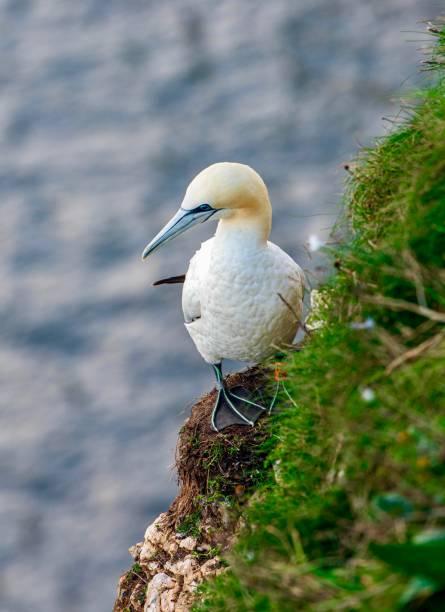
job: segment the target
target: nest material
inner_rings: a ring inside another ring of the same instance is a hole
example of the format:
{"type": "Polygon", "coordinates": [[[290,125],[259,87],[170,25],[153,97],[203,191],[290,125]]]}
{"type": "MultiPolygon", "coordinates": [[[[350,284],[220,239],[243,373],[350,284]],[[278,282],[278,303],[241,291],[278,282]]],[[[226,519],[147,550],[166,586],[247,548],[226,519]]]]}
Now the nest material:
{"type": "MultiPolygon", "coordinates": [[[[198,400],[192,408],[191,414],[180,431],[176,452],[175,468],[177,472],[180,491],[167,513],[169,523],[172,528],[177,528],[187,516],[197,511],[201,512],[201,517],[205,520],[212,511],[212,505],[209,501],[213,495],[241,497],[246,490],[255,484],[256,476],[262,468],[264,456],[260,449],[261,442],[267,437],[264,417],[260,419],[255,426],[233,425],[226,428],[221,432],[211,430],[210,419],[217,393],[215,389],[198,400]]],[[[246,371],[229,375],[225,380],[226,385],[230,388],[240,385],[258,395],[259,401],[267,406],[271,399],[262,396],[266,387],[267,372],[255,366],[246,371]]]]}

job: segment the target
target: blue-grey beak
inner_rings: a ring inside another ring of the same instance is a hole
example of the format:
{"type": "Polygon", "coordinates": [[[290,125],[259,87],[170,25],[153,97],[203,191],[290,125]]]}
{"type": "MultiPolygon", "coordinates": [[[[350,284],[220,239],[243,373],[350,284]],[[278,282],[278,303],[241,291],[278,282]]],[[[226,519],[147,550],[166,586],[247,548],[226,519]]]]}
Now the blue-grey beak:
{"type": "Polygon", "coordinates": [[[188,229],[207,220],[217,211],[207,204],[203,204],[191,210],[180,208],[174,216],[161,230],[145,248],[142,254],[142,260],[144,260],[157,249],[188,229]]]}

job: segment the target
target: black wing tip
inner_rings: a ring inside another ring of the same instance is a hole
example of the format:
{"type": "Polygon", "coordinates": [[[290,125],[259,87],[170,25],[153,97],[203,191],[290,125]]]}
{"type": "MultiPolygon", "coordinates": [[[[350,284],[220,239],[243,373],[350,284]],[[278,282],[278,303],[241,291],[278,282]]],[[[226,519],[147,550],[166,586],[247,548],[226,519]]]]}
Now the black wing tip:
{"type": "Polygon", "coordinates": [[[159,280],[154,282],[152,286],[157,286],[165,284],[183,284],[185,281],[185,274],[180,275],[161,279],[159,280]]]}

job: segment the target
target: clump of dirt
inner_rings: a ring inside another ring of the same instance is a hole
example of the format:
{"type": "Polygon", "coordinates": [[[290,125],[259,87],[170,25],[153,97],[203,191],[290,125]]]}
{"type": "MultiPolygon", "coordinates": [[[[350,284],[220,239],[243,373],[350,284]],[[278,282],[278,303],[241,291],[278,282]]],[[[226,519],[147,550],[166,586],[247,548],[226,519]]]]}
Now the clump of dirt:
{"type": "MultiPolygon", "coordinates": [[[[261,450],[261,443],[268,437],[264,417],[260,418],[254,427],[239,425],[232,425],[217,433],[211,429],[210,420],[217,393],[215,389],[198,400],[192,408],[191,414],[180,431],[176,452],[176,469],[181,490],[167,512],[169,524],[172,528],[178,529],[186,518],[200,512],[202,521],[210,518],[214,509],[214,503],[226,497],[242,498],[245,491],[253,486],[259,480],[265,455],[261,450]]],[[[271,402],[265,393],[268,378],[266,370],[255,367],[246,371],[231,374],[224,381],[229,388],[241,386],[254,393],[260,403],[266,406],[271,402]]]]}

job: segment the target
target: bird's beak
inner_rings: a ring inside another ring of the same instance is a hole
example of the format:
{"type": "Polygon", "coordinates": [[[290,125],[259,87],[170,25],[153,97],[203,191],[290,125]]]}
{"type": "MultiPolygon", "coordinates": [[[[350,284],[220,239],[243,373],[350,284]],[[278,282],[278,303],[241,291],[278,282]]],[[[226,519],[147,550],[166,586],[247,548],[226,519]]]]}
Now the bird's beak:
{"type": "Polygon", "coordinates": [[[188,229],[209,219],[217,211],[213,209],[202,211],[195,209],[189,210],[180,208],[174,216],[161,230],[145,248],[142,254],[142,260],[144,260],[157,249],[188,229]]]}

